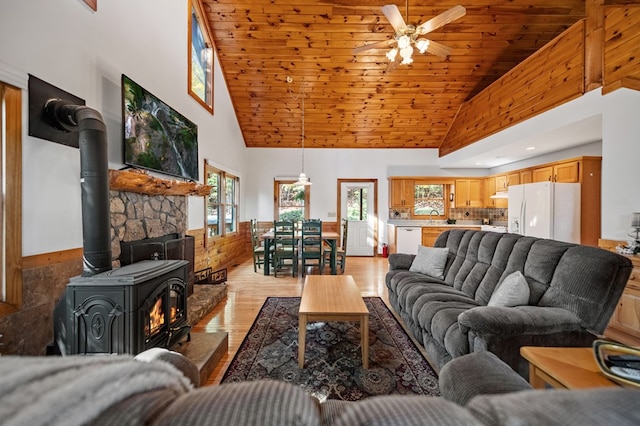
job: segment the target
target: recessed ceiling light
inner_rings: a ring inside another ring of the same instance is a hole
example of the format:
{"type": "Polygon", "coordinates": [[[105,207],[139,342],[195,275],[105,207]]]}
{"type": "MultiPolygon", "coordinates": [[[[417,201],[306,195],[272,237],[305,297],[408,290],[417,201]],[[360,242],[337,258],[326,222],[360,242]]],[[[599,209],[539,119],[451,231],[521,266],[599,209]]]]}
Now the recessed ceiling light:
{"type": "Polygon", "coordinates": [[[527,147],[526,150],[533,150],[537,149],[533,146],[529,147],[527,147]]]}
{"type": "Polygon", "coordinates": [[[482,162],[476,162],[475,165],[482,165],[482,162]]]}

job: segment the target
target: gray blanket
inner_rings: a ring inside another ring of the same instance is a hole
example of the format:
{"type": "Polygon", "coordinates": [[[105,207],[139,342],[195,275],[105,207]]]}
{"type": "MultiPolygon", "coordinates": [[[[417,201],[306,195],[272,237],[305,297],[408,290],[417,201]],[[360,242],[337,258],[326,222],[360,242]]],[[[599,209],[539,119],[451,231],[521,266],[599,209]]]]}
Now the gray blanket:
{"type": "Polygon", "coordinates": [[[0,357],[0,425],[80,425],[89,423],[111,406],[135,394],[156,389],[170,389],[176,393],[176,397],[192,389],[192,384],[180,371],[170,364],[158,361],[150,362],[137,361],[128,356],[104,356],[36,357],[22,357],[14,356],[0,357]]]}

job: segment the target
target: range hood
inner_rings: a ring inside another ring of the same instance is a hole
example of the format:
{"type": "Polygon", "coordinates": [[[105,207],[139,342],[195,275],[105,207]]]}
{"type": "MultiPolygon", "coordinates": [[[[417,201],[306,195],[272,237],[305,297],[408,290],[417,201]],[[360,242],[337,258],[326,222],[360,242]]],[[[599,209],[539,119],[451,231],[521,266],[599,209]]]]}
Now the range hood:
{"type": "Polygon", "coordinates": [[[508,192],[506,191],[497,191],[495,194],[490,196],[491,199],[508,199],[508,192]]]}

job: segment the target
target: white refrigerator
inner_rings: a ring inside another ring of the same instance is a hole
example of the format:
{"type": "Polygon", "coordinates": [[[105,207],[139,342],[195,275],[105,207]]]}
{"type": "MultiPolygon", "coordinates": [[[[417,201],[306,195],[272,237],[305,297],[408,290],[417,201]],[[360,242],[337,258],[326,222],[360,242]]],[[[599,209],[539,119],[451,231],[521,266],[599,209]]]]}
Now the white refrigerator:
{"type": "Polygon", "coordinates": [[[508,186],[508,232],[524,235],[575,243],[580,243],[580,183],[573,183],[536,182],[528,184],[508,186]]]}

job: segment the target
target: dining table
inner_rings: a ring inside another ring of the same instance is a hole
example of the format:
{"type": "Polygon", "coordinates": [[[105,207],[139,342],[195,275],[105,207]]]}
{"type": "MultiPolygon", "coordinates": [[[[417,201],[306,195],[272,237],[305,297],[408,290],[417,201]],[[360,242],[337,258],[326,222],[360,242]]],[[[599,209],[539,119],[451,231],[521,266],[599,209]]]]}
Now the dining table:
{"type": "MultiPolygon", "coordinates": [[[[328,244],[331,250],[330,257],[330,266],[332,275],[336,275],[337,273],[336,257],[337,247],[340,236],[339,232],[322,231],[322,240],[328,244]]],[[[265,255],[263,272],[264,270],[264,275],[270,275],[271,259],[271,249],[274,238],[274,231],[271,230],[260,235],[264,242],[265,255]]],[[[295,237],[298,242],[302,237],[302,231],[296,231],[295,237]]]]}

